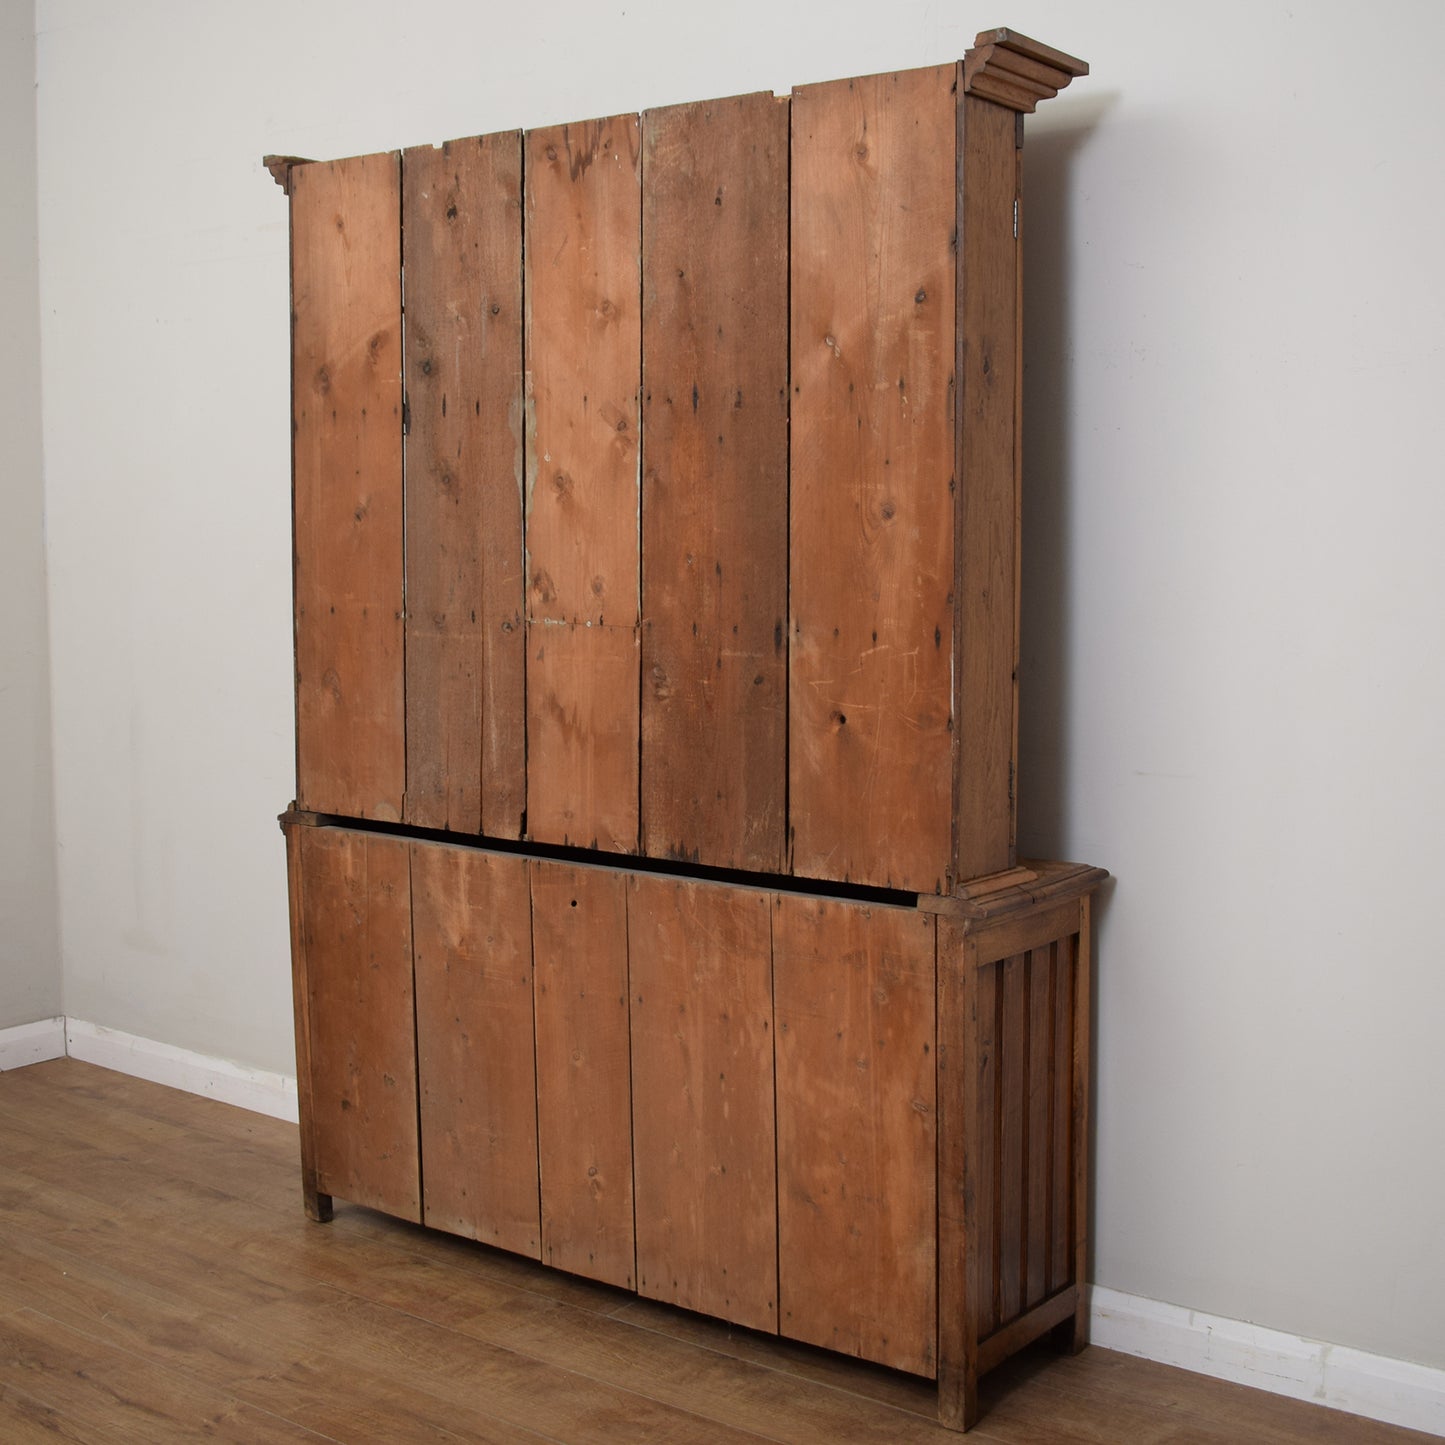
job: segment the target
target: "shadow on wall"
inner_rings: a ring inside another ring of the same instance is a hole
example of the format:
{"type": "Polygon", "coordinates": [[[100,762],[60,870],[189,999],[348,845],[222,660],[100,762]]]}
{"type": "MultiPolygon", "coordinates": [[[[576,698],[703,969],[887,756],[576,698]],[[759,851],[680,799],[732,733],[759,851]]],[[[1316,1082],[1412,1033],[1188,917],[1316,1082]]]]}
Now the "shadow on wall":
{"type": "Polygon", "coordinates": [[[1070,577],[1082,561],[1075,555],[1073,519],[1078,487],[1069,450],[1072,371],[1076,338],[1071,333],[1070,257],[1079,242],[1070,212],[1071,174],[1077,154],[1119,98],[1114,92],[1082,98],[1056,101],[1051,125],[1029,131],[1024,154],[1024,397],[1018,842],[1020,856],[1054,858],[1066,857],[1070,787],[1070,577]]]}

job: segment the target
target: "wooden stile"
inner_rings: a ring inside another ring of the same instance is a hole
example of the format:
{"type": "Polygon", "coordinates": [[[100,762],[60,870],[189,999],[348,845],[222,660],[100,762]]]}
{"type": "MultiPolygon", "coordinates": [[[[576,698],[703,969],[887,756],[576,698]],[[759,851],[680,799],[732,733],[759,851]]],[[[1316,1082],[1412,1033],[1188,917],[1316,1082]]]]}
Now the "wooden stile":
{"type": "Polygon", "coordinates": [[[936,1315],[935,919],[925,913],[779,894],[773,902],[778,1116],[778,1220],[780,1328],[787,1335],[919,1374],[934,1375],[936,1315]]]}
{"type": "Polygon", "coordinates": [[[777,1331],[777,1234],[770,922],[767,892],[634,874],[628,885],[637,1275],[638,1293],[758,1329],[777,1331]]]}
{"type": "Polygon", "coordinates": [[[1048,1292],[1049,1221],[1049,1172],[1053,1070],[1053,943],[1029,952],[1027,974],[1028,1006],[1026,1129],[1026,1213],[1024,1283],[1025,1308],[1032,1308],[1043,1302],[1048,1292]]]}
{"type": "Polygon", "coordinates": [[[534,968],[538,1147],[543,1261],[558,1267],[625,1288],[633,1287],[635,1272],[633,1210],[626,888],[623,876],[611,870],[531,860],[530,867],[534,968]]]}
{"type": "Polygon", "coordinates": [[[363,818],[400,820],[405,786],[403,639],[401,304],[399,160],[395,152],[291,168],[294,552],[298,800],[305,808],[363,818]]]}
{"type": "Polygon", "coordinates": [[[929,892],[946,892],[951,860],[954,466],[953,422],[955,66],[799,88],[792,104],[791,403],[790,821],[796,873],[929,892]]]}
{"type": "Polygon", "coordinates": [[[788,104],[767,93],[647,112],[643,119],[643,282],[642,700],[641,715],[642,851],[651,856],[778,873],[784,867],[786,763],[786,674],[788,447],[788,104]]]}
{"type": "Polygon", "coordinates": [[[295,855],[301,874],[302,938],[307,1005],[311,1142],[317,1192],[337,1196],[417,1222],[422,1218],[420,1193],[408,845],[404,840],[344,830],[301,827],[295,855]]]}
{"type": "Polygon", "coordinates": [[[528,417],[526,457],[528,836],[539,841],[633,852],[638,847],[639,613],[640,164],[638,118],[632,115],[529,132],[525,147],[525,368],[528,417]]]}
{"type": "Polygon", "coordinates": [[[409,149],[403,155],[406,338],[405,389],[410,423],[406,443],[406,821],[421,826],[514,839],[520,837],[525,800],[522,472],[522,329],[521,136],[513,132],[409,149]]]}
{"type": "Polygon", "coordinates": [[[417,1047],[426,1224],[535,1257],[540,1254],[533,1026],[532,951],[527,859],[415,841],[410,846],[417,1005],[417,1047]]]}

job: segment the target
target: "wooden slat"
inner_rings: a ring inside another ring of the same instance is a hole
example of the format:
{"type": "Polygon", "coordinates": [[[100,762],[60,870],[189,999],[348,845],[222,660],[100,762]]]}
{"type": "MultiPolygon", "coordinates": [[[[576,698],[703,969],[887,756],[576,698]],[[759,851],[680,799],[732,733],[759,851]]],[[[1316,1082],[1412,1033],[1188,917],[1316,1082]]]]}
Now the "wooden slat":
{"type": "Polygon", "coordinates": [[[1000,1122],[997,1199],[999,1250],[999,1325],[1006,1325],[1022,1312],[1024,1225],[1026,1201],[1024,1192],[1025,1146],[1027,1015],[1025,956],[1016,955],[1004,961],[998,972],[999,1003],[996,1042],[999,1062],[1000,1122]]]}
{"type": "Polygon", "coordinates": [[[521,135],[513,132],[409,149],[403,155],[406,314],[405,389],[411,423],[406,441],[407,739],[406,821],[422,826],[517,839],[525,806],[525,745],[522,492],[521,135]]]}
{"type": "Polygon", "coordinates": [[[1055,991],[1053,1030],[1053,1083],[1050,1198],[1051,1206],[1049,1288],[1052,1292],[1073,1281],[1069,1202],[1072,1184],[1070,1145],[1071,1124],[1073,1000],[1073,956],[1071,939],[1065,936],[1056,946],[1054,964],[1055,991]]]}
{"type": "Polygon", "coordinates": [[[298,801],[306,808],[358,817],[399,820],[405,786],[403,617],[400,203],[398,156],[389,153],[295,168],[292,177],[293,434],[298,801]]]}
{"type": "Polygon", "coordinates": [[[635,851],[638,842],[639,572],[640,203],[639,130],[636,115],[529,132],[525,147],[525,357],[528,424],[526,495],[528,662],[528,834],[536,840],[635,851]]]}
{"type": "Polygon", "coordinates": [[[760,1329],[777,1330],[777,1257],[772,1008],[769,895],[759,891],[636,875],[629,882],[628,904],[638,1291],[645,1295],[760,1329]]]}
{"type": "Polygon", "coordinates": [[[406,842],[397,839],[330,828],[298,829],[308,993],[311,1118],[317,1190],[415,1221],[421,1219],[410,897],[406,842]]]}
{"type": "Polygon", "coordinates": [[[981,1142],[976,1194],[977,1210],[977,1247],[980,1270],[976,1294],[969,1304],[976,1317],[976,1339],[989,1335],[999,1324],[1000,1285],[998,1208],[999,1188],[998,1164],[1001,1151],[1001,1101],[999,1086],[997,1019],[999,964],[976,968],[978,1029],[978,1107],[976,1121],[968,1126],[978,1130],[981,1142]]]}
{"type": "Polygon", "coordinates": [[[957,603],[961,658],[956,678],[958,737],[956,877],[967,879],[1011,867],[1014,861],[1014,780],[1016,753],[1019,460],[1016,444],[1019,369],[1018,244],[1014,231],[1018,154],[1015,142],[1016,112],[966,95],[958,106],[959,287],[957,473],[959,478],[957,603]]]}
{"type": "Polygon", "coordinates": [[[931,915],[781,894],[774,901],[774,977],[776,1020],[779,1188],[778,1195],[780,1331],[787,1335],[916,1373],[932,1376],[936,1368],[936,1306],[935,925],[931,915]]]}
{"type": "Polygon", "coordinates": [[[767,93],[651,111],[643,119],[643,535],[642,846],[647,855],[774,872],[783,868],[786,771],[787,468],[788,106],[767,93]]]}
{"type": "Polygon", "coordinates": [[[1025,1308],[1032,1309],[1046,1297],[1050,1237],[1049,1163],[1051,1139],[1053,998],[1052,993],[1052,944],[1029,952],[1027,970],[1029,1026],[1027,1073],[1026,1213],[1024,1291],[1025,1308]]]}
{"type": "Polygon", "coordinates": [[[951,860],[954,454],[951,383],[954,355],[954,66],[801,88],[794,92],[792,138],[791,384],[792,388],[790,807],[794,872],[929,892],[944,891],[951,860]]]}
{"type": "Polygon", "coordinates": [[[540,1253],[529,887],[527,859],[414,841],[411,850],[417,1001],[417,1031],[426,1224],[535,1257],[540,1253]]]}
{"type": "Polygon", "coordinates": [[[623,875],[606,869],[534,861],[530,863],[534,967],[538,1150],[541,1202],[541,1259],[560,1268],[630,1289],[636,1276],[633,1218],[626,888],[623,875]]]}
{"type": "Polygon", "coordinates": [[[1079,1286],[1079,1299],[1070,1342],[1075,1351],[1082,1350],[1088,1342],[1088,1314],[1084,1286],[1087,1276],[1091,1022],[1092,974],[1091,898],[1086,895],[1079,901],[1079,931],[1072,937],[1074,984],[1071,1133],[1073,1174],[1071,1193],[1071,1205],[1074,1282],[1079,1286]]]}

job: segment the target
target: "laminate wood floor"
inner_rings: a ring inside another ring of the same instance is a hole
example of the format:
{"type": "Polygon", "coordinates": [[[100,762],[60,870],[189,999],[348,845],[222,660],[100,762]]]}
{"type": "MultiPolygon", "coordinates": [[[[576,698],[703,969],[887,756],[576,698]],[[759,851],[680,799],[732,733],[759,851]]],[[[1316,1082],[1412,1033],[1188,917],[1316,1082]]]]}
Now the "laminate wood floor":
{"type": "MultiPolygon", "coordinates": [[[[713,1322],[339,1202],[331,1225],[310,1224],[301,1213],[295,1126],[63,1058],[0,1075],[0,1441],[337,1441],[802,1442],[957,1441],[929,1419],[934,1394],[927,1383],[713,1322]]],[[[1115,1445],[1426,1441],[1432,1438],[1093,1348],[1072,1359],[1032,1350],[988,1377],[975,1441],[1115,1445]]]]}

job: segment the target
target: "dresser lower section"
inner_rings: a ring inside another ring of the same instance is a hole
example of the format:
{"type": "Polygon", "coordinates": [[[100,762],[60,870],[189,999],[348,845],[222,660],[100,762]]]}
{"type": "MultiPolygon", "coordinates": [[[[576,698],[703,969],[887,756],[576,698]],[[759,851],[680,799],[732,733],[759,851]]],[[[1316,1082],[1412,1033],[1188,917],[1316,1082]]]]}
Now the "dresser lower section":
{"type": "Polygon", "coordinates": [[[1104,873],[1062,864],[1034,865],[970,885],[965,895],[900,906],[545,858],[333,825],[293,811],[282,818],[288,845],[304,1198],[312,1218],[329,1218],[332,1195],[487,1243],[660,1300],[938,1380],[941,1419],[958,1428],[973,1423],[978,1375],[1048,1330],[1081,1345],[1087,1150],[1090,893],[1104,873]]]}

